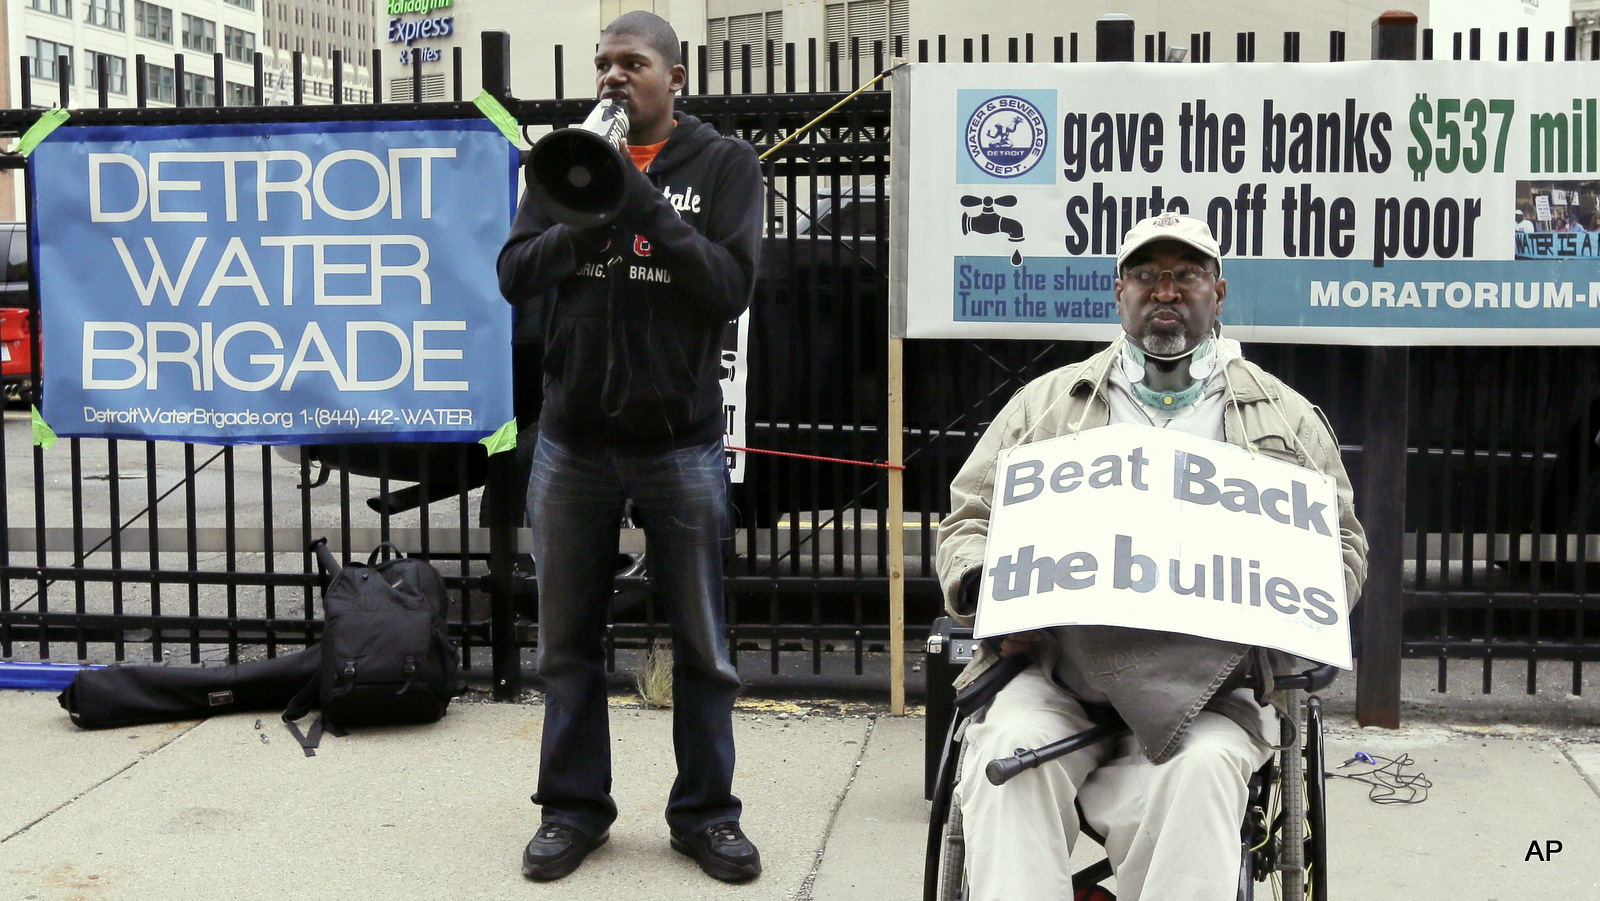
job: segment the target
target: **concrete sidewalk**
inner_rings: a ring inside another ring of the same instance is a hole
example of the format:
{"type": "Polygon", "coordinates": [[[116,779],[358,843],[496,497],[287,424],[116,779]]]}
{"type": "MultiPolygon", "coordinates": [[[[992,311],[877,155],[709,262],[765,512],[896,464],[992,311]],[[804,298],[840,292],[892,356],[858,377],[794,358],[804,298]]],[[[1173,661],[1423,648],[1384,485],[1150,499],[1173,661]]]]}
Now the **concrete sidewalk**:
{"type": "MultiPolygon", "coordinates": [[[[0,704],[0,901],[267,899],[334,897],[347,901],[410,899],[745,899],[905,901],[919,900],[927,804],[922,800],[922,719],[872,711],[840,714],[838,706],[752,701],[735,716],[740,765],[735,790],[745,800],[745,829],[762,851],[766,872],[752,884],[718,884],[668,847],[661,813],[674,774],[669,713],[618,706],[612,711],[616,796],[621,812],[610,842],[566,880],[542,885],[520,877],[519,853],[538,822],[530,800],[543,707],[461,699],[436,726],[371,730],[326,740],[309,760],[273,715],[233,715],[207,721],[89,732],[73,727],[51,693],[4,691],[0,704]]],[[[1363,750],[1386,757],[1408,756],[1433,785],[1422,804],[1385,806],[1369,802],[1367,785],[1330,780],[1330,893],[1337,899],[1600,898],[1600,732],[1581,724],[1546,727],[1434,721],[1392,732],[1356,729],[1335,704],[1328,729],[1330,767],[1363,750]],[[1527,859],[1531,843],[1561,842],[1561,851],[1548,860],[1527,859]]]]}

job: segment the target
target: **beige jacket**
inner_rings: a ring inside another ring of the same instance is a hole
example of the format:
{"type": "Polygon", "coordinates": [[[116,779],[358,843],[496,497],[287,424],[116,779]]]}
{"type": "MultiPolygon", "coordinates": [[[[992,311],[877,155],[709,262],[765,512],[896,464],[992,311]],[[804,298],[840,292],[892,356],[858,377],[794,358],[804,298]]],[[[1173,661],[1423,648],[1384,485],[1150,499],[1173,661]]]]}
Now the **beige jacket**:
{"type": "MultiPolygon", "coordinates": [[[[1218,691],[1249,667],[1265,678],[1295,668],[1289,656],[1191,636],[1104,627],[1078,627],[1079,647],[1062,648],[1049,641],[1040,648],[1041,664],[1048,674],[1063,652],[1073,657],[1093,680],[1095,660],[1115,656],[1124,663],[1097,684],[1139,737],[1148,757],[1159,763],[1172,755],[1196,712],[1208,706],[1229,716],[1259,738],[1259,716],[1252,710],[1230,709],[1238,700],[1218,691]],[[1140,662],[1131,668],[1124,665],[1131,655],[1140,662]]],[[[986,431],[952,483],[952,511],[941,524],[937,566],[947,609],[958,620],[970,626],[975,613],[963,595],[962,580],[975,578],[983,567],[998,453],[1007,448],[1106,425],[1111,414],[1106,394],[1109,371],[1117,355],[1115,344],[1087,359],[1040,377],[1015,394],[986,431]]],[[[1224,434],[1228,443],[1332,476],[1336,482],[1346,593],[1352,608],[1358,599],[1366,571],[1367,541],[1353,509],[1353,492],[1330,426],[1317,408],[1287,386],[1238,354],[1236,342],[1225,341],[1222,356],[1225,379],[1224,434]]],[[[981,644],[976,657],[955,683],[959,690],[995,661],[994,654],[981,644]]]]}

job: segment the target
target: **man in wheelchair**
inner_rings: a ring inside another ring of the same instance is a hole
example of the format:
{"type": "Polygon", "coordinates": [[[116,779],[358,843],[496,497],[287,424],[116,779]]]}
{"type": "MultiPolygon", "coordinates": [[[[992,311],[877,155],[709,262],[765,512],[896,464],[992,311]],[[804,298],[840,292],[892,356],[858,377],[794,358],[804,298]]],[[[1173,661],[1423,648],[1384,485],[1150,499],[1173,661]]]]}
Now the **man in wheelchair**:
{"type": "MultiPolygon", "coordinates": [[[[1223,901],[1236,897],[1247,781],[1277,743],[1279,711],[1270,704],[1272,677],[1296,669],[1287,654],[1188,635],[1104,626],[1068,626],[1004,636],[997,650],[985,644],[955,684],[959,690],[1005,655],[1026,654],[1031,661],[967,727],[956,801],[964,823],[968,885],[973,901],[1073,898],[1070,853],[1084,820],[1103,840],[1122,901],[1223,901]],[[1109,707],[1127,723],[1130,733],[1027,770],[1000,787],[982,775],[987,762],[1085,730],[1109,707]]],[[[1006,448],[1114,423],[1132,423],[1177,430],[1249,449],[1335,477],[1346,596],[1353,606],[1365,574],[1366,539],[1352,506],[1352,490],[1332,431],[1316,407],[1242,356],[1238,342],[1222,338],[1218,321],[1227,291],[1218,244],[1204,220],[1165,213],[1139,222],[1128,231],[1118,252],[1115,291],[1123,333],[1108,349],[1037,379],[1018,392],[993,421],[952,483],[952,511],[941,527],[938,570],[950,614],[968,625],[973,621],[985,555],[998,454],[1006,448]]]]}

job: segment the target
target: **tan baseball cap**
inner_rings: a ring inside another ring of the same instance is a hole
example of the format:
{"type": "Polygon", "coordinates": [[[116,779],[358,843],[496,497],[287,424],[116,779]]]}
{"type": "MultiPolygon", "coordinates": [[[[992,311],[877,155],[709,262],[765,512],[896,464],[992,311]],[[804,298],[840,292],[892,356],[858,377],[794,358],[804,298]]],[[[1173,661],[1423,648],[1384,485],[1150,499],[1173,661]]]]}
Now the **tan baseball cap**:
{"type": "Polygon", "coordinates": [[[1141,247],[1153,241],[1164,240],[1173,240],[1192,246],[1217,262],[1219,274],[1222,266],[1220,247],[1206,221],[1190,216],[1168,212],[1139,221],[1131,227],[1123,238],[1118,251],[1116,263],[1119,271],[1129,256],[1141,247]]]}

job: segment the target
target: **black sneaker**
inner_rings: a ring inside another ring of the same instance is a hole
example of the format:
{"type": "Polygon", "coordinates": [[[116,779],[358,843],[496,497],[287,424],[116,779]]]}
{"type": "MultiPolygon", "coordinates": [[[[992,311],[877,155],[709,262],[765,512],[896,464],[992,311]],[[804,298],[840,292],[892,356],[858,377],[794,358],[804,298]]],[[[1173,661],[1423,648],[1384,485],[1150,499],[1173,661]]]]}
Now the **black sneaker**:
{"type": "Polygon", "coordinates": [[[603,832],[597,837],[592,837],[570,825],[554,822],[544,822],[534,837],[527,845],[523,856],[522,871],[525,877],[538,880],[555,880],[566,876],[576,870],[588,854],[608,840],[609,832],[603,832]]]}
{"type": "Polygon", "coordinates": [[[760,855],[753,844],[744,836],[737,821],[729,821],[711,825],[691,835],[670,834],[671,848],[693,858],[708,875],[725,882],[734,882],[752,879],[761,873],[760,855]]]}

